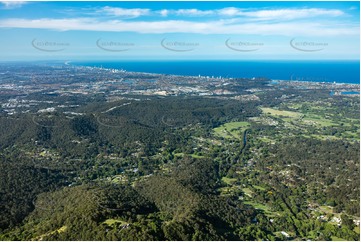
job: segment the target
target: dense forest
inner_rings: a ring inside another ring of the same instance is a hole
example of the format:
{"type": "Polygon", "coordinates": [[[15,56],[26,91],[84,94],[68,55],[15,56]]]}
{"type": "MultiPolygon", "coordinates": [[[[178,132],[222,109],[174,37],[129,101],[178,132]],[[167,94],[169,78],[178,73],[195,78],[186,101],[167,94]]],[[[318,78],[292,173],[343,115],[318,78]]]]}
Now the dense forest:
{"type": "MultiPolygon", "coordinates": [[[[359,97],[332,97],[324,90],[317,91],[292,88],[269,88],[265,80],[259,80],[256,87],[265,89],[258,92],[255,100],[242,101],[226,95],[199,97],[185,95],[169,97],[128,95],[126,99],[109,102],[103,95],[71,97],[31,95],[31,99],[56,100],[78,106],[65,112],[20,112],[10,115],[0,112],[0,239],[5,240],[308,240],[359,240],[359,168],[359,97]]],[[[245,86],[253,84],[244,80],[229,89],[236,92],[245,93],[245,86]]]]}

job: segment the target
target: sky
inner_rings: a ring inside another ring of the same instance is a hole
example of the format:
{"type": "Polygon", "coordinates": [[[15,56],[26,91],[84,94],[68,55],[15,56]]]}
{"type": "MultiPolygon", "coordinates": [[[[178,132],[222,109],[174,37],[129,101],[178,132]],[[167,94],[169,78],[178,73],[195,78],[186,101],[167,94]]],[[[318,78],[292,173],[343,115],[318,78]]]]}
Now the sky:
{"type": "Polygon", "coordinates": [[[339,1],[305,2],[283,1],[251,2],[223,2],[219,1],[205,2],[165,2],[161,1],[127,2],[91,2],[87,1],[75,2],[64,2],[42,1],[36,2],[0,1],[0,61],[15,60],[166,60],[208,59],[217,60],[360,60],[360,3],[356,1],[349,2],[339,1]]]}

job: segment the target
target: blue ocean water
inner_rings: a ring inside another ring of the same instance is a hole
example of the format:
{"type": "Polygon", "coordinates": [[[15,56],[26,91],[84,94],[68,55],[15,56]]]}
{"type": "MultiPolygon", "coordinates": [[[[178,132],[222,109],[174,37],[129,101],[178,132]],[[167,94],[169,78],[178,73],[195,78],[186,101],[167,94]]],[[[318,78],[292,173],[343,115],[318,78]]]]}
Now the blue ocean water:
{"type": "Polygon", "coordinates": [[[130,71],[180,75],[195,76],[202,75],[200,76],[229,77],[244,77],[248,78],[257,77],[266,77],[270,79],[289,80],[324,82],[351,83],[360,84],[360,61],[212,61],[194,60],[188,61],[97,61],[71,62],[72,65],[122,69],[130,71]]]}

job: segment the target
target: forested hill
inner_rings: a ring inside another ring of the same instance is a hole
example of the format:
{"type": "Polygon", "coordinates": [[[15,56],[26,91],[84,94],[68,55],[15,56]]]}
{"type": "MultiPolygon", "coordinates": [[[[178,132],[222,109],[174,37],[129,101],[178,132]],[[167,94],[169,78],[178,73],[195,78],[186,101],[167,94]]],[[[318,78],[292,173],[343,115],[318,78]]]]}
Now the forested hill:
{"type": "MultiPolygon", "coordinates": [[[[216,91],[212,95],[199,88],[180,95],[159,95],[127,93],[119,94],[108,91],[86,94],[60,94],[54,90],[36,91],[28,95],[18,94],[14,99],[2,94],[0,116],[0,238],[4,240],[342,240],[359,240],[359,188],[360,150],[359,97],[350,95],[329,95],[329,87],[316,84],[307,88],[288,83],[273,85],[266,79],[229,79],[225,90],[219,91],[218,84],[207,83],[216,91]],[[208,95],[198,95],[195,90],[208,95]]],[[[140,83],[146,77],[137,74],[140,83]]],[[[77,82],[68,81],[70,86],[77,82]]],[[[196,85],[189,79],[189,85],[196,85]]],[[[103,75],[103,70],[96,73],[103,75]]]]}

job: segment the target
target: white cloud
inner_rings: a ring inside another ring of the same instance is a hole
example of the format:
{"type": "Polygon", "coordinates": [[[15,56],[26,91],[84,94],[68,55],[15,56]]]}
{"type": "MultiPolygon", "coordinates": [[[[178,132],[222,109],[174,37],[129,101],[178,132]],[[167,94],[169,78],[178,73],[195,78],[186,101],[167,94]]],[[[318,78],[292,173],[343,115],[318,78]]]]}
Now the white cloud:
{"type": "Polygon", "coordinates": [[[226,8],[217,10],[218,15],[231,16],[233,17],[238,16],[242,16],[262,20],[284,20],[308,18],[320,16],[331,17],[336,17],[340,16],[344,14],[341,10],[333,9],[306,8],[300,9],[279,9],[267,10],[247,11],[237,8],[229,7],[231,8],[226,8]]]}
{"type": "Polygon", "coordinates": [[[138,8],[130,9],[111,7],[108,6],[104,7],[100,10],[96,11],[99,13],[102,13],[113,16],[119,16],[132,17],[134,18],[146,15],[148,15],[151,13],[150,9],[144,9],[138,8]]]}
{"type": "Polygon", "coordinates": [[[205,11],[196,9],[178,9],[180,10],[176,10],[173,12],[177,15],[188,16],[201,16],[210,15],[214,13],[214,11],[210,10],[205,11]]]}
{"type": "Polygon", "coordinates": [[[162,17],[164,17],[169,16],[167,15],[171,12],[169,10],[165,9],[164,9],[160,11],[159,12],[162,17]]]}
{"type": "Polygon", "coordinates": [[[2,8],[9,9],[13,9],[18,8],[27,3],[24,1],[0,1],[1,4],[5,6],[2,8]]]}
{"type": "Polygon", "coordinates": [[[325,9],[310,8],[304,9],[289,9],[267,10],[263,10],[251,12],[243,12],[244,17],[245,16],[252,17],[263,19],[294,19],[307,18],[321,16],[336,17],[340,16],[344,14],[342,11],[338,10],[330,9],[331,10],[325,9]]]}
{"type": "Polygon", "coordinates": [[[156,12],[160,14],[160,15],[164,17],[170,16],[174,16],[193,17],[197,17],[201,16],[212,15],[216,13],[212,10],[208,10],[204,11],[205,10],[191,9],[176,9],[178,10],[170,9],[164,9],[156,12]]]}
{"type": "MultiPolygon", "coordinates": [[[[174,15],[187,17],[200,16],[210,16],[233,17],[245,17],[251,20],[286,20],[308,18],[321,16],[328,17],[337,17],[345,14],[343,11],[336,9],[307,8],[295,9],[278,9],[264,10],[246,11],[248,10],[232,7],[225,8],[212,10],[186,9],[165,9],[156,12],[164,17],[174,15]]],[[[157,13],[152,12],[153,16],[157,13]]],[[[148,15],[150,12],[147,12],[148,15]]]]}
{"type": "Polygon", "coordinates": [[[231,7],[227,8],[225,8],[217,10],[217,11],[219,15],[232,16],[232,17],[235,16],[239,16],[242,11],[242,10],[237,8],[231,7]]]}
{"type": "Polygon", "coordinates": [[[118,32],[130,32],[154,34],[177,33],[210,34],[246,34],[269,35],[296,36],[335,36],[346,35],[359,36],[359,25],[340,25],[311,22],[305,22],[259,23],[245,23],[237,21],[219,20],[215,21],[197,22],[181,20],[147,21],[122,21],[118,20],[106,21],[101,21],[90,18],[73,18],[71,19],[38,19],[34,20],[24,19],[8,19],[0,20],[0,28],[25,28],[46,29],[62,31],[73,30],[95,31],[118,32]]]}
{"type": "Polygon", "coordinates": [[[133,18],[149,15],[155,16],[159,15],[163,17],[172,16],[194,17],[195,16],[210,16],[233,17],[244,17],[249,18],[252,20],[286,20],[307,18],[320,16],[329,17],[337,17],[342,15],[345,13],[343,11],[336,9],[307,8],[295,9],[281,9],[259,10],[250,11],[248,10],[233,7],[211,10],[187,9],[164,9],[157,11],[153,11],[149,9],[139,8],[130,9],[111,7],[108,6],[96,11],[97,13],[109,15],[114,16],[122,16],[135,17],[133,18]]]}

